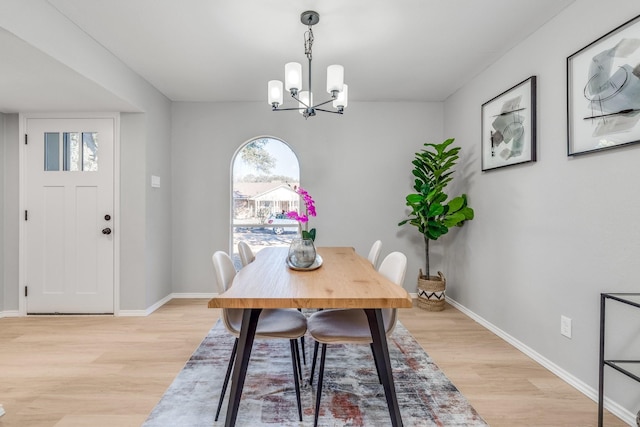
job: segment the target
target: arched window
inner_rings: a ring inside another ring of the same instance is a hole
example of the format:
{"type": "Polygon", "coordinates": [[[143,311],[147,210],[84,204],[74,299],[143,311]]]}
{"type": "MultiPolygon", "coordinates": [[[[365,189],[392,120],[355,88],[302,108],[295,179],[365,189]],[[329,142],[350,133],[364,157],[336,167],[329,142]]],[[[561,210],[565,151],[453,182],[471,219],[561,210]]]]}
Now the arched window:
{"type": "Polygon", "coordinates": [[[239,148],[234,157],[232,165],[232,218],[231,225],[232,247],[231,253],[237,267],[240,267],[237,244],[241,241],[245,241],[255,253],[267,246],[288,246],[298,232],[297,222],[286,217],[285,213],[292,210],[298,210],[299,198],[294,190],[299,184],[300,176],[298,159],[292,149],[282,140],[271,137],[258,137],[247,142],[239,148]]]}

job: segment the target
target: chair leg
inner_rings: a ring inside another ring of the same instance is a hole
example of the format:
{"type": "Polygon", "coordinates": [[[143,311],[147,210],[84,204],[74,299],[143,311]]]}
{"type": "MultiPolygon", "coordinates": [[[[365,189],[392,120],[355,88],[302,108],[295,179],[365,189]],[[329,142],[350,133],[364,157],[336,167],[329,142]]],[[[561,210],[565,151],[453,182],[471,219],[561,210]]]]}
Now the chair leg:
{"type": "Polygon", "coordinates": [[[327,344],[322,344],[321,358],[319,372],[318,384],[316,392],[316,402],[314,422],[314,427],[317,427],[318,423],[319,412],[321,399],[325,361],[327,344]]]}
{"type": "Polygon", "coordinates": [[[215,417],[215,421],[218,421],[219,414],[221,410],[221,408],[226,391],[228,383],[234,362],[238,344],[238,338],[236,338],[233,347],[231,355],[229,361],[228,366],[222,388],[215,417]]]}
{"type": "MultiPolygon", "coordinates": [[[[303,362],[306,367],[306,360],[305,343],[305,339],[304,334],[301,338],[300,336],[300,341],[302,350],[303,362]]],[[[298,307],[298,311],[302,313],[302,309],[298,307]]]]}
{"type": "Polygon", "coordinates": [[[370,346],[372,353],[376,369],[379,380],[379,383],[382,384],[382,379],[380,375],[380,370],[378,365],[378,361],[376,357],[373,345],[373,343],[370,343],[370,346]]]}
{"type": "Polygon", "coordinates": [[[314,373],[315,373],[315,369],[317,357],[318,352],[319,342],[316,341],[314,345],[314,349],[312,363],[310,379],[309,384],[312,385],[314,373]]]}
{"type": "Polygon", "coordinates": [[[302,421],[302,410],[301,406],[300,385],[298,374],[299,372],[299,360],[296,354],[297,340],[293,338],[290,342],[291,354],[295,387],[297,402],[299,416],[299,420],[302,421]]]}
{"type": "Polygon", "coordinates": [[[297,362],[298,374],[301,382],[302,380],[301,362],[300,355],[300,351],[297,340],[293,340],[295,351],[296,358],[297,362]]]}

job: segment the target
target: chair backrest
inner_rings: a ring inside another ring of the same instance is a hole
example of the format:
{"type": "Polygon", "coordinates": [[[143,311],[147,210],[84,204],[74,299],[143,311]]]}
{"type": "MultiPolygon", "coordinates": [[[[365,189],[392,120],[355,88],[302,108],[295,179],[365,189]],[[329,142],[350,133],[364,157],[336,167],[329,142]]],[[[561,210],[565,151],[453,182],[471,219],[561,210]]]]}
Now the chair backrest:
{"type": "Polygon", "coordinates": [[[244,267],[255,260],[255,256],[249,245],[246,242],[242,241],[238,243],[238,250],[242,265],[244,267]]]}
{"type": "Polygon", "coordinates": [[[216,251],[211,258],[214,266],[219,292],[221,293],[227,290],[231,285],[236,274],[235,266],[228,254],[223,251],[216,251]]]}
{"type": "MultiPolygon", "coordinates": [[[[400,252],[392,252],[384,258],[379,267],[378,272],[391,281],[399,286],[403,286],[403,284],[406,272],[407,260],[406,256],[400,252]]],[[[397,322],[397,309],[383,309],[382,314],[385,327],[385,331],[387,335],[391,334],[397,322]]]]}
{"type": "MultiPolygon", "coordinates": [[[[227,253],[223,251],[216,251],[212,257],[216,278],[218,284],[219,292],[223,292],[230,288],[235,277],[236,271],[233,262],[227,253]]],[[[243,309],[222,309],[222,316],[223,323],[228,331],[236,336],[239,336],[239,330],[236,330],[232,325],[237,324],[242,321],[243,309]]]]}
{"type": "Polygon", "coordinates": [[[382,244],[380,240],[376,240],[373,244],[368,255],[368,260],[370,261],[374,268],[378,267],[377,266],[377,264],[380,254],[381,250],[381,246],[382,244]]]}
{"type": "Polygon", "coordinates": [[[391,253],[385,257],[378,268],[378,272],[397,285],[402,286],[403,284],[406,272],[407,260],[406,256],[402,253],[397,251],[391,253]]]}

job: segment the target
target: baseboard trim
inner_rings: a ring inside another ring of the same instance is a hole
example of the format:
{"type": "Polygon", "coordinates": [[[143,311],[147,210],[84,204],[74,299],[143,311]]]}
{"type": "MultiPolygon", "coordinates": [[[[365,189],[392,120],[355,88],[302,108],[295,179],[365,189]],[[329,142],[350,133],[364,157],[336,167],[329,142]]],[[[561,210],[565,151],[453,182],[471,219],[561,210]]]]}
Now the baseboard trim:
{"type": "MultiPolygon", "coordinates": [[[[455,308],[501,338],[547,369],[580,392],[592,400],[597,403],[598,399],[598,394],[597,390],[587,384],[518,340],[451,298],[447,296],[446,301],[455,308]]],[[[636,416],[621,405],[605,396],[603,407],[629,425],[636,425],[636,416]]]]}
{"type": "Polygon", "coordinates": [[[189,298],[200,299],[212,298],[219,294],[215,293],[172,293],[163,298],[149,307],[145,310],[120,310],[117,315],[124,317],[132,317],[139,316],[141,317],[148,316],[168,302],[173,299],[185,299],[189,298]]]}
{"type": "Polygon", "coordinates": [[[21,317],[19,310],[9,310],[5,311],[0,311],[0,318],[9,317],[21,317]]]}
{"type": "Polygon", "coordinates": [[[182,299],[188,299],[192,298],[195,299],[208,298],[210,299],[218,295],[218,293],[173,293],[171,298],[182,299]]]}
{"type": "Polygon", "coordinates": [[[149,315],[168,302],[172,299],[172,294],[170,294],[165,297],[146,309],[144,310],[120,310],[117,314],[117,316],[126,317],[144,317],[149,315]]]}

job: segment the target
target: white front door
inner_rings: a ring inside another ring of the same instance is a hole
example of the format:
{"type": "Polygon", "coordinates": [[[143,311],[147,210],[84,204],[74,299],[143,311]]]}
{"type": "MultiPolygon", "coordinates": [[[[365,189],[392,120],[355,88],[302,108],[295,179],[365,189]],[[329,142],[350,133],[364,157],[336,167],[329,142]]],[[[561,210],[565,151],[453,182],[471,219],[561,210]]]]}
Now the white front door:
{"type": "Polygon", "coordinates": [[[89,119],[63,119],[27,118],[25,129],[28,139],[25,147],[25,229],[25,262],[26,310],[28,314],[45,313],[114,313],[114,246],[113,242],[114,188],[114,118],[89,119]]]}

